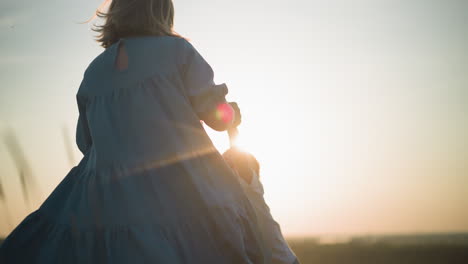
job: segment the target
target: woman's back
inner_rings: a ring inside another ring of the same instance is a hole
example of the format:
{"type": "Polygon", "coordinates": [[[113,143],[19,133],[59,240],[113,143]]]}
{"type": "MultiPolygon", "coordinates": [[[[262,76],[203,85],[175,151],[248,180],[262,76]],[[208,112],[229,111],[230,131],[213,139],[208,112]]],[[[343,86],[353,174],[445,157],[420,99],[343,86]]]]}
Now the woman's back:
{"type": "Polygon", "coordinates": [[[91,63],[86,72],[77,96],[80,115],[77,127],[77,143],[84,156],[79,165],[73,168],[37,211],[28,216],[5,241],[0,250],[0,262],[11,263],[224,263],[263,263],[263,253],[254,212],[232,172],[214,147],[199,121],[199,115],[225,99],[226,87],[214,85],[212,69],[186,40],[173,37],[140,37],[120,40],[108,48],[91,63]],[[119,46],[128,59],[127,68],[120,71],[115,67],[119,46]]]}
{"type": "MultiPolygon", "coordinates": [[[[82,123],[87,123],[89,129],[80,129],[78,137],[84,139],[80,144],[86,146],[91,144],[94,149],[97,166],[104,166],[114,163],[135,166],[147,163],[158,164],[208,151],[214,151],[211,142],[202,127],[190,101],[191,82],[185,74],[195,50],[185,39],[174,37],[139,37],[121,40],[108,48],[89,65],[77,95],[81,113],[87,117],[82,123]],[[116,63],[120,48],[129,61],[125,69],[117,70],[116,63]]],[[[213,75],[210,67],[204,67],[207,72],[199,73],[201,75],[213,75]]],[[[209,90],[214,87],[204,87],[209,90]]],[[[83,147],[85,153],[88,147],[83,147]]]]}

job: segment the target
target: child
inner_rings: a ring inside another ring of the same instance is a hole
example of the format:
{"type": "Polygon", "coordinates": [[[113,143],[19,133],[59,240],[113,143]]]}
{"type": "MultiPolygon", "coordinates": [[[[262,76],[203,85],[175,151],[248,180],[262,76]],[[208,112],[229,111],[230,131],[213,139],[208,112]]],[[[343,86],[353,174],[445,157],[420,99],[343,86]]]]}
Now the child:
{"type": "MultiPolygon", "coordinates": [[[[278,264],[299,264],[298,259],[288,245],[283,236],[279,225],[273,218],[270,212],[270,210],[263,197],[264,192],[262,184],[259,179],[259,163],[255,157],[249,153],[243,152],[234,146],[230,146],[232,147],[222,154],[227,163],[235,172],[244,191],[255,211],[260,228],[260,231],[267,246],[268,256],[266,257],[267,263],[278,264]]],[[[235,135],[231,129],[230,133],[231,139],[235,135]]]]}

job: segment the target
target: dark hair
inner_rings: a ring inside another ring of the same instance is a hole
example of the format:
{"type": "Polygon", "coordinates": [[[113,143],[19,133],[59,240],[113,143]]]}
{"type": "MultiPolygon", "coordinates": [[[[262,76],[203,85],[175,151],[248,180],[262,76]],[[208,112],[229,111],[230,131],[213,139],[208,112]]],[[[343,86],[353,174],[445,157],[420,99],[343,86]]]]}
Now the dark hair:
{"type": "MultiPolygon", "coordinates": [[[[103,12],[99,10],[96,11],[96,16],[105,19],[105,23],[100,26],[96,26],[93,30],[99,33],[97,40],[105,48],[106,48],[117,42],[121,38],[136,36],[180,36],[173,31],[174,17],[174,8],[172,0],[112,0],[107,12],[103,12]]],[[[107,0],[104,4],[108,2],[107,0]]]]}

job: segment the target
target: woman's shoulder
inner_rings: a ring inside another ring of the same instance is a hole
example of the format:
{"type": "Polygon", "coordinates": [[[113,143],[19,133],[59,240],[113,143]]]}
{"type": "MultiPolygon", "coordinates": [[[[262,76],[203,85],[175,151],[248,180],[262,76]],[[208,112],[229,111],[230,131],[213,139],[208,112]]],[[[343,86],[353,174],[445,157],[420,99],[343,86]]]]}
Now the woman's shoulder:
{"type": "MultiPolygon", "coordinates": [[[[85,69],[82,82],[78,90],[78,94],[85,94],[89,93],[89,87],[101,87],[107,82],[112,79],[124,79],[130,83],[133,79],[143,79],[154,74],[155,69],[163,72],[170,71],[179,65],[185,62],[189,52],[193,47],[185,38],[176,36],[136,36],[130,37],[122,38],[117,42],[109,46],[94,58],[85,69]],[[124,44],[130,57],[134,59],[133,71],[125,71],[125,76],[117,73],[113,68],[114,61],[117,54],[117,45],[120,41],[124,44]]],[[[101,88],[93,90],[102,90],[101,88]]],[[[99,92],[94,91],[92,93],[99,92]]]]}
{"type": "Polygon", "coordinates": [[[133,37],[124,39],[128,42],[128,44],[132,45],[138,54],[144,54],[145,57],[152,54],[157,55],[160,59],[160,56],[175,56],[183,61],[186,60],[183,58],[189,57],[197,52],[195,48],[186,38],[179,36],[144,36],[140,37],[133,37]]]}
{"type": "Polygon", "coordinates": [[[192,46],[191,45],[188,40],[181,36],[137,36],[133,37],[128,37],[123,39],[123,40],[137,43],[143,43],[153,45],[151,44],[159,43],[176,44],[183,47],[190,46],[192,46]]]}

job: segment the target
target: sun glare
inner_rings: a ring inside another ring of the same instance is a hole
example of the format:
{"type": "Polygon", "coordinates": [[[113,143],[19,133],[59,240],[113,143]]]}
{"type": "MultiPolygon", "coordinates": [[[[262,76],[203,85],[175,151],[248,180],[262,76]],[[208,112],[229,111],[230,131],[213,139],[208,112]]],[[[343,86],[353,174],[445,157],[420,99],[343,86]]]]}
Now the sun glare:
{"type": "Polygon", "coordinates": [[[243,134],[239,134],[231,143],[232,146],[239,149],[240,150],[244,152],[249,152],[249,146],[253,145],[254,144],[249,144],[246,140],[244,136],[241,135],[243,134]]]}

